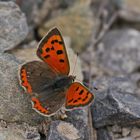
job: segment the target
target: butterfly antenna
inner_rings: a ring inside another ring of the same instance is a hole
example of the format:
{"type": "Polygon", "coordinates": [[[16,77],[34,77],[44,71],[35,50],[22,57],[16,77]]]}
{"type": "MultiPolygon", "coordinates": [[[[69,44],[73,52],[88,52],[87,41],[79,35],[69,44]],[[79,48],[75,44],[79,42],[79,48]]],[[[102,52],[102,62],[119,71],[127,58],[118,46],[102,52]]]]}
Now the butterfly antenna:
{"type": "MultiPolygon", "coordinates": [[[[72,75],[73,75],[75,70],[78,58],[78,53],[76,53],[76,59],[73,70],[72,75]]],[[[90,84],[85,82],[83,82],[80,80],[76,78],[76,80],[82,83],[86,86],[89,87],[90,84]]],[[[98,90],[98,88],[94,85],[93,84],[93,89],[98,90]]]]}
{"type": "Polygon", "coordinates": [[[74,74],[77,62],[78,58],[78,53],[76,53],[76,58],[73,70],[72,75],[74,74]]]}

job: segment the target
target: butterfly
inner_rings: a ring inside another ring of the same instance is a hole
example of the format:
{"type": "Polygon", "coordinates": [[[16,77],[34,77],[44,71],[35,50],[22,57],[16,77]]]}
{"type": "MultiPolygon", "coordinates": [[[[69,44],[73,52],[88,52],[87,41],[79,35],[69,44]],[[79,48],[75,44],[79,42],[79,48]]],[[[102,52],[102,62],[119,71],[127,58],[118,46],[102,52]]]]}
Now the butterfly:
{"type": "Polygon", "coordinates": [[[47,35],[41,40],[38,46],[37,52],[37,56],[42,60],[40,61],[34,61],[28,62],[24,64],[20,67],[19,74],[20,85],[21,85],[28,94],[30,94],[31,98],[32,108],[37,112],[44,116],[49,116],[53,115],[64,106],[66,110],[69,110],[80,107],[83,107],[89,104],[93,101],[94,97],[94,96],[85,86],[78,82],[74,82],[75,78],[75,76],[73,76],[69,75],[70,69],[70,67],[66,49],[65,44],[60,32],[57,28],[53,28],[53,29],[49,31],[47,35]]]}

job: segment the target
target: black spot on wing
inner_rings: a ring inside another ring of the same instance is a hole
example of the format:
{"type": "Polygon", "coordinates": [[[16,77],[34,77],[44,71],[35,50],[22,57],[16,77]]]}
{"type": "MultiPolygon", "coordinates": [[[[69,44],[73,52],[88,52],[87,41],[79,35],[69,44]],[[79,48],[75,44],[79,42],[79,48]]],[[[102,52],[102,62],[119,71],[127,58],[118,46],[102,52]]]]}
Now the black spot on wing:
{"type": "Polygon", "coordinates": [[[47,55],[43,58],[47,58],[46,59],[50,57],[50,55],[47,55]]]}
{"type": "Polygon", "coordinates": [[[83,101],[87,100],[85,99],[85,98],[81,100],[83,101]]]}
{"type": "Polygon", "coordinates": [[[49,52],[50,50],[50,48],[46,48],[46,52],[49,52]]]}
{"type": "Polygon", "coordinates": [[[57,43],[62,44],[63,44],[63,41],[53,40],[52,39],[51,44],[57,43]]]}
{"type": "Polygon", "coordinates": [[[57,55],[59,55],[63,54],[63,51],[61,50],[57,50],[56,54],[57,52],[57,55]]]}
{"type": "Polygon", "coordinates": [[[63,44],[63,42],[61,41],[59,41],[59,44],[63,44]]]}
{"type": "Polygon", "coordinates": [[[67,102],[69,103],[73,101],[74,100],[72,99],[67,102]]]}
{"type": "Polygon", "coordinates": [[[73,103],[76,103],[77,101],[78,100],[74,100],[73,103]]]}
{"type": "Polygon", "coordinates": [[[64,60],[62,59],[60,59],[59,62],[64,63],[64,60]]]}
{"type": "Polygon", "coordinates": [[[52,39],[51,44],[54,44],[54,40],[53,41],[52,39]]]}
{"type": "Polygon", "coordinates": [[[78,91],[79,87],[77,87],[75,91],[78,91]]]}
{"type": "Polygon", "coordinates": [[[58,43],[59,41],[58,40],[54,40],[54,42],[58,43]]]}
{"type": "Polygon", "coordinates": [[[54,46],[53,47],[52,45],[51,50],[54,50],[54,46]]]}
{"type": "Polygon", "coordinates": [[[79,94],[80,95],[82,95],[84,91],[85,90],[81,90],[79,94]]]}
{"type": "Polygon", "coordinates": [[[88,94],[84,99],[81,100],[84,101],[88,98],[88,94]]]}

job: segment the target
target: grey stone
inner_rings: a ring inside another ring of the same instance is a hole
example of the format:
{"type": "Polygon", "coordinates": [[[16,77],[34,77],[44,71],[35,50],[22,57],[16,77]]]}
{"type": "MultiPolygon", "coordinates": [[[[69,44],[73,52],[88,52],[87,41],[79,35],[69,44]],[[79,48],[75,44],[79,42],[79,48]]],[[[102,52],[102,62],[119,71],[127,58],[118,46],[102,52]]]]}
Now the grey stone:
{"type": "Polygon", "coordinates": [[[22,41],[24,40],[28,32],[28,27],[26,21],[26,19],[24,15],[20,10],[18,6],[13,2],[9,1],[11,2],[0,2],[0,43],[0,52],[5,52],[3,51],[11,49],[17,45],[22,41]]]}
{"type": "Polygon", "coordinates": [[[133,29],[124,29],[122,30],[114,30],[107,33],[98,47],[98,49],[96,54],[97,60],[98,58],[98,63],[103,70],[107,73],[111,75],[119,74],[117,75],[124,74],[128,74],[133,72],[140,68],[140,63],[140,38],[140,32],[133,29]]]}
{"type": "Polygon", "coordinates": [[[0,0],[0,1],[5,2],[11,1],[16,2],[16,0],[0,0]]]}
{"type": "MultiPolygon", "coordinates": [[[[78,110],[70,111],[66,112],[67,118],[63,119],[63,121],[56,121],[52,122],[50,126],[50,130],[48,134],[48,140],[56,139],[61,140],[69,140],[70,137],[74,139],[74,138],[77,139],[75,138],[82,140],[89,139],[89,131],[88,120],[88,116],[87,111],[82,109],[81,111],[80,109],[78,110]],[[59,133],[57,128],[58,126],[62,126],[63,127],[59,127],[61,131],[60,130],[59,133]]],[[[70,140],[72,140],[71,138],[70,140]]]]}
{"type": "Polygon", "coordinates": [[[123,78],[119,78],[119,79],[119,81],[114,79],[118,79],[118,78],[110,78],[106,78],[106,80],[104,80],[104,85],[103,83],[101,84],[105,86],[101,89],[102,86],[97,89],[99,89],[95,96],[96,97],[95,100],[94,104],[92,107],[93,119],[93,123],[96,128],[98,128],[109,125],[115,125],[115,124],[127,126],[134,125],[134,124],[139,125],[140,117],[140,98],[135,92],[134,88],[130,90],[129,88],[127,90],[128,85],[132,85],[129,87],[132,87],[134,86],[129,83],[131,83],[131,79],[130,81],[125,78],[121,77],[123,78]],[[107,81],[111,81],[113,82],[110,84],[106,84],[110,82],[107,81]],[[112,84],[116,82],[114,81],[117,81],[119,82],[115,84],[112,84]]]}
{"type": "Polygon", "coordinates": [[[116,125],[115,124],[112,128],[112,132],[115,133],[121,133],[122,131],[120,126],[116,125]]]}
{"type": "Polygon", "coordinates": [[[16,2],[16,0],[0,0],[0,2],[7,2],[11,1],[16,2]]]}
{"type": "Polygon", "coordinates": [[[131,128],[129,127],[123,127],[122,130],[122,136],[126,137],[127,135],[128,137],[131,131],[131,128]]]}
{"type": "Polygon", "coordinates": [[[42,0],[44,1],[40,0],[32,0],[28,1],[28,3],[24,0],[18,0],[17,4],[19,5],[21,9],[25,14],[27,18],[27,20],[29,24],[29,25],[34,26],[42,24],[44,20],[45,20],[53,16],[53,15],[57,16],[59,13],[60,15],[61,9],[63,13],[64,11],[64,9],[70,6],[74,3],[74,0],[69,1],[65,0],[57,1],[59,0],[42,0]]]}
{"type": "Polygon", "coordinates": [[[118,89],[123,92],[126,92],[135,93],[135,92],[137,89],[136,83],[133,81],[137,81],[136,80],[135,78],[129,78],[129,76],[121,76],[115,77],[111,76],[113,77],[108,76],[108,77],[105,76],[97,79],[96,78],[96,82],[95,80],[93,87],[95,85],[98,89],[98,91],[103,92],[103,91],[107,91],[109,89],[118,89]]]}
{"type": "MultiPolygon", "coordinates": [[[[37,128],[24,123],[25,124],[19,124],[14,123],[10,124],[7,125],[7,123],[5,126],[0,126],[0,140],[40,140],[40,134],[38,132],[37,128]]],[[[0,122],[0,125],[2,125],[3,122],[0,122]]]]}
{"type": "Polygon", "coordinates": [[[125,138],[115,139],[118,140],[136,140],[132,137],[123,137],[125,138]]]}
{"type": "Polygon", "coordinates": [[[53,121],[55,122],[51,122],[53,123],[51,124],[49,133],[48,140],[56,140],[54,139],[59,140],[74,140],[78,139],[83,140],[83,138],[81,138],[80,134],[80,130],[73,125],[73,124],[61,121],[53,121]]]}
{"type": "Polygon", "coordinates": [[[67,111],[66,113],[68,117],[67,117],[66,121],[75,123],[76,126],[76,123],[79,124],[77,123],[81,124],[81,122],[82,122],[87,125],[88,121],[88,115],[87,108],[83,108],[81,109],[76,109],[71,111],[67,111]]]}
{"type": "MultiPolygon", "coordinates": [[[[31,0],[27,2],[23,0],[19,0],[15,3],[17,3],[21,9],[22,12],[25,13],[27,20],[27,21],[29,25],[30,27],[30,25],[34,25],[34,21],[36,18],[35,14],[34,13],[38,12],[37,9],[42,7],[39,6],[43,5],[44,1],[38,0],[31,0]]],[[[45,17],[47,14],[46,12],[46,14],[45,17]]]]}
{"type": "Polygon", "coordinates": [[[118,14],[120,18],[129,23],[129,25],[132,24],[134,28],[135,26],[136,28],[135,24],[137,24],[138,29],[139,28],[140,18],[140,9],[139,11],[140,6],[140,2],[137,0],[132,0],[134,1],[128,0],[121,0],[122,2],[120,8],[119,14],[118,14]]]}
{"type": "Polygon", "coordinates": [[[80,134],[80,138],[81,140],[88,139],[89,137],[89,128],[88,119],[88,115],[87,108],[83,109],[85,108],[81,109],[79,109],[68,112],[67,113],[68,118],[64,120],[71,123],[79,130],[80,134]]]}
{"type": "Polygon", "coordinates": [[[104,14],[104,10],[106,13],[107,14],[103,16],[106,16],[106,19],[110,19],[111,15],[112,15],[116,12],[117,12],[119,20],[123,21],[124,24],[125,22],[125,27],[128,23],[129,28],[132,23],[133,27],[134,27],[136,23],[138,27],[140,25],[138,25],[140,21],[140,12],[139,7],[140,9],[140,4],[139,0],[132,0],[134,1],[128,0],[92,0],[91,4],[92,8],[92,10],[93,10],[95,14],[99,12],[100,11],[100,7],[102,4],[102,9],[104,9],[102,13],[103,14],[104,14]],[[104,1],[104,5],[103,3],[104,1]]]}
{"type": "Polygon", "coordinates": [[[40,121],[44,119],[34,111],[32,109],[29,96],[20,88],[18,78],[18,69],[20,64],[16,58],[9,54],[0,54],[0,85],[1,83],[0,90],[0,103],[1,101],[0,108],[0,119],[3,120],[10,122],[16,122],[14,121],[23,122],[27,122],[31,124],[35,124],[40,122],[40,121]]]}
{"type": "Polygon", "coordinates": [[[136,127],[134,127],[131,131],[131,136],[135,138],[136,139],[140,139],[140,128],[136,127]]]}
{"type": "Polygon", "coordinates": [[[103,128],[99,128],[101,129],[98,129],[97,134],[97,139],[100,140],[112,140],[112,138],[107,130],[108,129],[103,128]]]}

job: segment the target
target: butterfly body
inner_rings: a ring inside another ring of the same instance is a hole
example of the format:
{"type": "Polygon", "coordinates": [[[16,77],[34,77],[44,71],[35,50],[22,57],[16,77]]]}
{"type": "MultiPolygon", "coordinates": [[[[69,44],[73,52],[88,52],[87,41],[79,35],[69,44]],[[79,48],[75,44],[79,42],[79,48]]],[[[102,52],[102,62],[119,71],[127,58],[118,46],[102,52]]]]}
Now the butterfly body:
{"type": "Polygon", "coordinates": [[[84,86],[78,82],[74,82],[75,78],[75,76],[68,75],[70,70],[70,68],[66,50],[63,39],[60,33],[57,28],[54,28],[43,38],[39,44],[37,52],[38,57],[44,61],[33,61],[26,63],[21,66],[19,75],[20,83],[20,84],[31,97],[32,107],[33,109],[42,115],[47,116],[49,116],[54,115],[64,104],[66,109],[71,109],[87,105],[91,102],[93,101],[94,97],[92,93],[84,86]]]}
{"type": "Polygon", "coordinates": [[[54,90],[63,90],[69,87],[74,81],[75,77],[73,76],[61,76],[57,78],[56,79],[53,85],[52,86],[54,90]]]}

